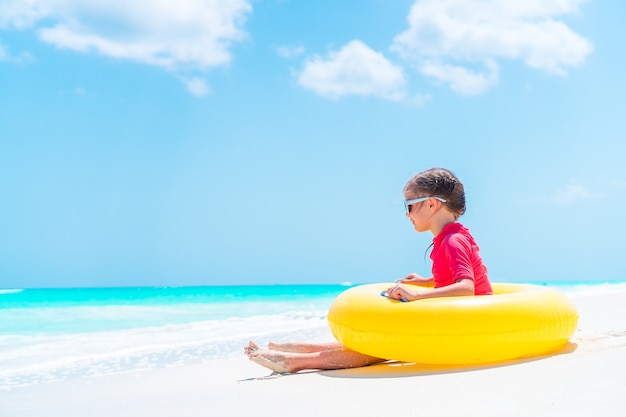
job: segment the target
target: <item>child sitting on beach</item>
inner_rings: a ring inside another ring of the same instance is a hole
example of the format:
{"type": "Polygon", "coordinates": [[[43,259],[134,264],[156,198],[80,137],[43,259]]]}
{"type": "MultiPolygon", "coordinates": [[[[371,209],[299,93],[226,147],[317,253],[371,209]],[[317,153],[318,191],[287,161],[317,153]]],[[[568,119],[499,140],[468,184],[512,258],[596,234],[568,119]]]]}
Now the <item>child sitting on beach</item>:
{"type": "MultiPolygon", "coordinates": [[[[426,278],[414,273],[410,274],[388,289],[386,295],[397,300],[414,301],[427,298],[493,294],[492,289],[476,243],[467,228],[456,221],[466,211],[464,186],[448,169],[434,168],[416,175],[406,184],[404,191],[406,215],[417,232],[431,231],[434,236],[431,255],[432,263],[432,277],[426,278]],[[404,285],[408,283],[425,285],[434,284],[434,289],[430,290],[416,289],[415,285],[404,285]]],[[[339,342],[323,343],[269,343],[268,349],[262,349],[251,341],[244,350],[249,359],[277,373],[291,373],[306,369],[342,369],[364,366],[385,361],[385,359],[365,355],[342,346],[339,342]]]]}

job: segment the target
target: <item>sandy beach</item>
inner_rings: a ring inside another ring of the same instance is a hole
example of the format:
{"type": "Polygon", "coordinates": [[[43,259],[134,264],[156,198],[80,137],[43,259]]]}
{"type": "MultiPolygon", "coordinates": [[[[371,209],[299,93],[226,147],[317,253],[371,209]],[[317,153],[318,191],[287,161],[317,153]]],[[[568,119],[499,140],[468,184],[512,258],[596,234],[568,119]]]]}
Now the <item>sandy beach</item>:
{"type": "Polygon", "coordinates": [[[282,376],[271,376],[269,371],[251,362],[244,356],[215,361],[205,364],[126,373],[18,388],[0,392],[0,417],[40,416],[89,417],[112,416],[267,416],[388,416],[397,415],[450,416],[454,415],[475,416],[623,416],[626,405],[626,305],[624,299],[626,292],[573,298],[580,315],[578,330],[565,350],[550,356],[481,367],[448,367],[401,363],[389,363],[350,370],[314,371],[282,376]]]}

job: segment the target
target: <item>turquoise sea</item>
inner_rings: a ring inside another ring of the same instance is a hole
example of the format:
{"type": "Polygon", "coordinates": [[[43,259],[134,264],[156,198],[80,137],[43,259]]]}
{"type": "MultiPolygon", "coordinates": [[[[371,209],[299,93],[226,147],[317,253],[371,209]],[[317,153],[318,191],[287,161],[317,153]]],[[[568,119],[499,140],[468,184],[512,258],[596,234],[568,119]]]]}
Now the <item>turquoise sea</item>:
{"type": "MultiPolygon", "coordinates": [[[[196,287],[82,288],[70,289],[14,289],[0,290],[0,390],[79,377],[102,375],[125,371],[198,363],[242,354],[242,348],[251,338],[257,342],[322,339],[330,337],[326,323],[326,313],[334,298],[350,285],[216,286],[196,287]]],[[[565,283],[535,283],[554,286],[573,298],[623,290],[626,282],[607,282],[565,283]]]]}

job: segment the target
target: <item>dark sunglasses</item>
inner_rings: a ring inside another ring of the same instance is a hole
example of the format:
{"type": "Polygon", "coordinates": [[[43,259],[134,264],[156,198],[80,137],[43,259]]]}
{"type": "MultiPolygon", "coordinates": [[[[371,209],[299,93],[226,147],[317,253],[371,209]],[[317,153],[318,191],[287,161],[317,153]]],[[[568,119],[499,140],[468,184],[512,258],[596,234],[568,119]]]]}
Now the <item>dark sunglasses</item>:
{"type": "Polygon", "coordinates": [[[404,205],[406,213],[407,214],[411,213],[410,212],[410,206],[414,204],[428,200],[429,198],[433,198],[441,202],[446,202],[447,200],[443,198],[436,196],[423,196],[425,197],[421,197],[413,199],[408,200],[404,200],[404,205]]]}

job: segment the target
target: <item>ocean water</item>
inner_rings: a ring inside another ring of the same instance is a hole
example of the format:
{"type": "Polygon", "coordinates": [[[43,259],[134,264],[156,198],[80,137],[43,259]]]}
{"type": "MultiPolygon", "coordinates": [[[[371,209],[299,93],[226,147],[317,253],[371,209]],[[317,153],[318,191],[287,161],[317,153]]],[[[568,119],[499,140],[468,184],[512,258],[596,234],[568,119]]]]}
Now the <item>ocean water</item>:
{"type": "MultiPolygon", "coordinates": [[[[326,312],[336,296],[349,285],[279,285],[275,286],[242,286],[129,288],[0,290],[0,391],[25,386],[80,377],[104,375],[119,372],[198,363],[242,354],[242,347],[252,339],[263,344],[269,341],[306,340],[324,340],[330,337],[326,321],[326,312]]],[[[626,282],[589,283],[537,283],[557,287],[573,298],[624,290],[626,282]]]]}
{"type": "Polygon", "coordinates": [[[301,338],[305,340],[323,337],[327,332],[326,313],[333,299],[348,286],[342,285],[282,285],[278,286],[242,286],[131,288],[0,290],[0,391],[22,386],[94,375],[101,375],[131,370],[196,363],[243,354],[242,348],[252,339],[261,343],[301,338]]]}

